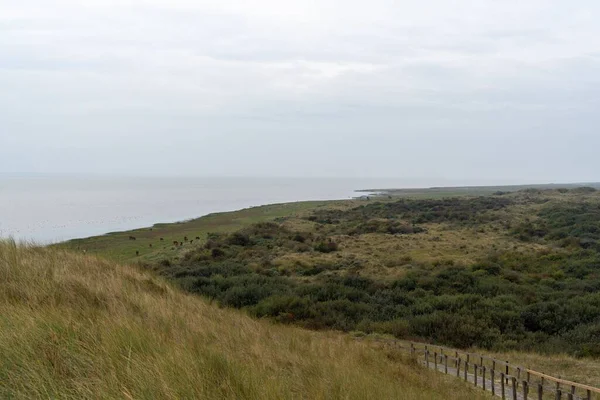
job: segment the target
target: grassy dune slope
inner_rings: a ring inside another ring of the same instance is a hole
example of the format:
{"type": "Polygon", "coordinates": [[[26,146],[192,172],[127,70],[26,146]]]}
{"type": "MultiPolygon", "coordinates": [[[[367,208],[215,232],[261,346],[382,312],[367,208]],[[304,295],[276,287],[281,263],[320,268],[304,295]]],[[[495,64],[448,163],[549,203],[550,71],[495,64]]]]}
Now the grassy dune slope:
{"type": "Polygon", "coordinates": [[[22,247],[10,242],[0,242],[0,398],[199,398],[274,399],[297,398],[324,399],[439,399],[448,397],[445,393],[463,393],[469,398],[477,399],[480,394],[452,379],[414,366],[401,354],[379,349],[335,333],[318,333],[254,320],[237,311],[220,309],[197,297],[184,294],[158,279],[132,268],[96,258],[55,249],[22,247]]]}

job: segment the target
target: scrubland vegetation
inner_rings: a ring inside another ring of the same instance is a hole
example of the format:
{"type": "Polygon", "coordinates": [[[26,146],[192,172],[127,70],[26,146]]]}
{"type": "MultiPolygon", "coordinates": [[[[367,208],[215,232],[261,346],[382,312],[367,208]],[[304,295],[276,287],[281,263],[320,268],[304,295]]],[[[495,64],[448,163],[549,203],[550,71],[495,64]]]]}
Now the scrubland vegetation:
{"type": "Polygon", "coordinates": [[[600,356],[600,197],[594,188],[551,190],[530,189],[514,193],[499,192],[491,196],[364,202],[357,207],[322,207],[289,216],[281,216],[273,222],[252,224],[232,233],[212,233],[204,242],[173,257],[148,266],[190,292],[200,294],[222,305],[244,309],[252,315],[310,328],[387,334],[465,348],[474,346],[495,351],[535,351],[547,353],[565,352],[574,356],[600,356]]]}
{"type": "MultiPolygon", "coordinates": [[[[592,188],[570,188],[494,191],[481,196],[442,197],[443,191],[430,197],[420,191],[417,198],[384,197],[350,201],[298,203],[268,206],[209,216],[186,222],[79,240],[55,246],[59,255],[62,248],[136,263],[150,275],[98,260],[103,268],[116,269],[163,288],[160,295],[179,300],[153,299],[161,305],[143,306],[143,310],[185,310],[184,330],[212,329],[202,337],[223,338],[232,346],[223,350],[229,362],[242,366],[259,363],[258,352],[268,354],[270,368],[279,371],[280,386],[264,386],[270,397],[275,397],[312,367],[284,367],[290,358],[318,363],[319,353],[329,354],[327,371],[340,371],[322,379],[334,382],[345,368],[358,368],[356,376],[366,374],[356,350],[375,357],[367,369],[385,381],[398,376],[408,388],[422,384],[402,364],[407,361],[368,340],[372,336],[424,341],[486,353],[539,371],[598,386],[600,349],[600,193],[592,188]],[[244,336],[255,350],[250,356],[230,330],[240,330],[237,320],[252,328],[244,336]],[[310,339],[293,339],[295,343],[310,343],[292,356],[287,353],[289,335],[310,339]],[[155,278],[158,274],[195,297],[184,296],[155,278]],[[255,343],[262,334],[277,343],[275,351],[255,343]],[[179,240],[180,246],[173,247],[170,240],[179,240]],[[357,344],[349,338],[366,338],[357,344]],[[242,313],[216,306],[241,309],[242,313]],[[253,322],[248,316],[266,320],[253,322]],[[296,325],[313,331],[297,330],[296,325]],[[347,353],[352,359],[338,358],[347,353]]],[[[188,364],[188,354],[181,348],[158,340],[157,348],[176,353],[188,364]]],[[[395,381],[378,388],[378,396],[387,397],[397,389],[395,381]]],[[[324,387],[298,388],[299,396],[316,396],[324,387]]],[[[417,393],[439,394],[439,387],[428,393],[421,387],[406,398],[419,398],[417,393]]],[[[268,371],[259,368],[253,382],[267,379],[268,371]]],[[[162,389],[161,396],[180,395],[179,389],[162,389]]],[[[325,391],[326,397],[344,397],[346,393],[325,391]]],[[[224,393],[205,385],[216,398],[224,393]]],[[[192,370],[198,367],[199,360],[189,360],[192,370]]],[[[92,259],[80,257],[80,261],[90,264],[92,259]]],[[[153,326],[149,332],[161,332],[153,326]]]]}
{"type": "MultiPolygon", "coordinates": [[[[71,253],[60,249],[19,246],[12,242],[0,242],[0,398],[13,399],[53,398],[60,399],[102,398],[137,399],[171,398],[229,399],[446,399],[448,393],[461,393],[472,399],[483,398],[481,394],[450,378],[419,368],[394,349],[379,349],[336,332],[317,332],[255,320],[238,311],[221,309],[201,298],[183,293],[149,273],[91,256],[71,253]]],[[[222,250],[227,254],[232,248],[248,246],[245,236],[233,235],[222,240],[231,248],[222,250]]]]}

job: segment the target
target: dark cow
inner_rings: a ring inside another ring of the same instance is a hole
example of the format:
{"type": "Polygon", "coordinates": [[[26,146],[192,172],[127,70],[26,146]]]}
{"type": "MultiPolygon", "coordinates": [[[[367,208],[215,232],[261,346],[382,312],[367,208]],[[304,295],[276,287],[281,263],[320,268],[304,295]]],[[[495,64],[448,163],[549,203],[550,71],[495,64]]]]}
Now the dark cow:
{"type": "Polygon", "coordinates": [[[136,250],[136,256],[139,256],[139,252],[140,251],[136,250]]]}
{"type": "Polygon", "coordinates": [[[200,240],[200,237],[198,236],[195,237],[196,240],[200,240]]]}
{"type": "Polygon", "coordinates": [[[161,237],[160,240],[161,241],[163,241],[165,239],[161,237]]]}
{"type": "Polygon", "coordinates": [[[136,237],[132,236],[129,236],[129,240],[136,240],[136,237]]]}
{"type": "Polygon", "coordinates": [[[152,243],[150,243],[149,246],[151,249],[153,247],[152,243]]]}

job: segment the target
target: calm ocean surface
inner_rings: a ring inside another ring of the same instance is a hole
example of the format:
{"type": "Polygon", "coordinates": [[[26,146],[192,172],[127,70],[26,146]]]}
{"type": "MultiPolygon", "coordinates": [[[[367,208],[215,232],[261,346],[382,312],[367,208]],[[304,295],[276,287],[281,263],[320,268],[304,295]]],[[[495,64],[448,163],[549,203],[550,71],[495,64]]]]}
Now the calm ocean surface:
{"type": "Polygon", "coordinates": [[[358,195],[354,191],[358,189],[404,186],[398,180],[366,179],[302,179],[242,178],[94,178],[35,177],[23,178],[0,177],[0,237],[11,237],[44,243],[53,242],[149,226],[161,222],[174,222],[202,216],[213,212],[228,211],[273,203],[309,200],[347,199],[358,195]]]}

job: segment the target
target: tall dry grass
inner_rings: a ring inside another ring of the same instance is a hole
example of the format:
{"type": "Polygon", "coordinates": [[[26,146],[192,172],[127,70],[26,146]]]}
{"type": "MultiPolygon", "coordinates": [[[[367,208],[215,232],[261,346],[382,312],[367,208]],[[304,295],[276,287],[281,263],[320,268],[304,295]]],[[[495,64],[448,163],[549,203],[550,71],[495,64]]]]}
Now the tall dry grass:
{"type": "Polygon", "coordinates": [[[0,398],[29,399],[34,398],[219,399],[436,399],[461,397],[475,399],[483,395],[456,381],[413,365],[402,354],[387,350],[380,350],[335,333],[319,333],[253,320],[239,312],[220,309],[199,298],[184,294],[157,278],[130,267],[83,255],[72,254],[61,250],[19,245],[8,241],[0,243],[0,398]]]}

